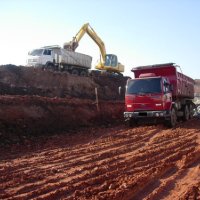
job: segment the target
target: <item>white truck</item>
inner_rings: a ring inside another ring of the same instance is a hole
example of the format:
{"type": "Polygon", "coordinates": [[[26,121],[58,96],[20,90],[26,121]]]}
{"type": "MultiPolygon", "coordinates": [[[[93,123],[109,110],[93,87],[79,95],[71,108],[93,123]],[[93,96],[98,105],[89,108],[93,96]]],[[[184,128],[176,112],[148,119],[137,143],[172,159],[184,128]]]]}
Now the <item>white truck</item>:
{"type": "Polygon", "coordinates": [[[40,67],[44,69],[50,69],[55,70],[66,71],[72,74],[84,76],[88,74],[88,70],[90,70],[91,69],[92,57],[87,55],[71,51],[66,50],[57,45],[53,45],[55,46],[47,46],[32,50],[32,51],[28,53],[27,64],[27,66],[32,67],[40,67]]]}

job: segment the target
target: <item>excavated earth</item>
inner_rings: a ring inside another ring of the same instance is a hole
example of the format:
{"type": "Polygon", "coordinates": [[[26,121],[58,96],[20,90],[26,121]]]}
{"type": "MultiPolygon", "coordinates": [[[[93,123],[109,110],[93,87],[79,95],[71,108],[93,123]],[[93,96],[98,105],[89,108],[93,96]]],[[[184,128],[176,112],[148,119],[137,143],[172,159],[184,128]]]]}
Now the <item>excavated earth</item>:
{"type": "Polygon", "coordinates": [[[60,72],[46,71],[36,68],[29,68],[21,66],[7,65],[5,66],[0,66],[0,126],[1,130],[0,135],[0,146],[12,143],[18,143],[29,137],[37,135],[43,135],[59,131],[63,131],[71,129],[77,129],[81,127],[87,127],[101,125],[108,125],[111,123],[121,121],[123,116],[125,85],[128,77],[120,77],[104,75],[101,75],[97,77],[93,76],[86,77],[74,76],[67,73],[60,72]]]}
{"type": "Polygon", "coordinates": [[[0,199],[77,199],[133,200],[144,199],[148,200],[165,199],[183,200],[190,199],[200,199],[200,125],[199,118],[194,118],[187,122],[181,122],[173,129],[168,129],[161,125],[146,125],[142,124],[134,128],[129,128],[123,123],[124,95],[126,81],[128,77],[121,78],[104,76],[92,77],[79,77],[70,75],[66,73],[43,71],[39,69],[26,68],[8,65],[0,67],[0,86],[1,90],[0,103],[0,199]],[[98,102],[96,98],[95,87],[98,93],[98,102]]]}

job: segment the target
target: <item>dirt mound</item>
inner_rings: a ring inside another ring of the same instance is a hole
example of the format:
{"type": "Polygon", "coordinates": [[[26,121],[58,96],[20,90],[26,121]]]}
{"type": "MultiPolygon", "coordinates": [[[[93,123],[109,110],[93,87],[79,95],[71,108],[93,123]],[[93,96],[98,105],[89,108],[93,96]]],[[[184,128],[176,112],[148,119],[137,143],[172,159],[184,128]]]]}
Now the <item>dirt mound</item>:
{"type": "Polygon", "coordinates": [[[72,97],[88,99],[95,99],[95,88],[98,88],[98,93],[99,99],[106,100],[120,100],[124,99],[125,85],[128,77],[121,77],[121,78],[113,76],[99,76],[97,77],[93,76],[87,77],[83,77],[77,76],[62,72],[50,71],[47,70],[45,71],[39,68],[31,68],[20,66],[8,65],[0,66],[0,94],[5,95],[5,94],[12,95],[36,95],[48,97],[59,97],[63,98],[68,97],[72,97]],[[119,86],[121,88],[121,92],[119,95],[119,86]]]}

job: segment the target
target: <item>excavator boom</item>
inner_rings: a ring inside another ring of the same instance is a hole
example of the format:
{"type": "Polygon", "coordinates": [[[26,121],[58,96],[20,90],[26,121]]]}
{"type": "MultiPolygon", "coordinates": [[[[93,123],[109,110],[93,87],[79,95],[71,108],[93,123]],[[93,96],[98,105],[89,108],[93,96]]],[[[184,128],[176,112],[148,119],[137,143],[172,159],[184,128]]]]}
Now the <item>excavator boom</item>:
{"type": "Polygon", "coordinates": [[[72,41],[65,43],[64,44],[64,49],[68,50],[69,51],[75,51],[78,46],[80,41],[86,32],[98,46],[100,50],[101,54],[101,58],[100,62],[96,67],[96,69],[109,71],[112,72],[121,73],[119,72],[124,72],[124,66],[118,62],[117,56],[113,54],[106,54],[105,44],[104,43],[94,30],[89,24],[90,23],[87,23],[83,25],[77,34],[73,37],[72,41]]]}
{"type": "Polygon", "coordinates": [[[106,52],[105,46],[104,43],[96,33],[93,28],[88,24],[90,23],[87,23],[83,25],[79,31],[75,36],[76,37],[73,37],[72,41],[69,42],[64,44],[64,49],[68,50],[75,51],[78,46],[80,41],[86,32],[99,47],[101,54],[102,61],[105,62],[106,52]]]}

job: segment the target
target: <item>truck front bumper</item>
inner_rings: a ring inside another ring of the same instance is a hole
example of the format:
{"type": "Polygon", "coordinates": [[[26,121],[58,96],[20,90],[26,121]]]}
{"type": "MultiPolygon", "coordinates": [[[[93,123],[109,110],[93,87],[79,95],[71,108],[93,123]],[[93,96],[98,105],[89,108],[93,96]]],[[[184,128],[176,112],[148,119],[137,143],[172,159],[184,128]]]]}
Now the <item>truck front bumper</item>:
{"type": "Polygon", "coordinates": [[[138,119],[153,118],[161,118],[166,119],[170,117],[170,111],[166,111],[167,110],[163,111],[142,111],[128,112],[124,112],[124,117],[126,121],[132,119],[138,119]]]}
{"type": "Polygon", "coordinates": [[[30,63],[25,66],[30,67],[40,68],[45,67],[41,64],[34,63],[30,63]]]}

